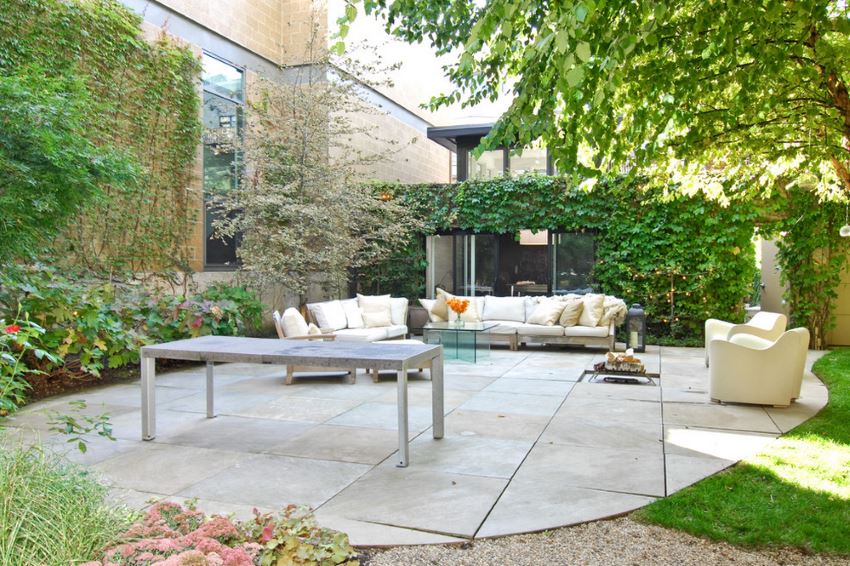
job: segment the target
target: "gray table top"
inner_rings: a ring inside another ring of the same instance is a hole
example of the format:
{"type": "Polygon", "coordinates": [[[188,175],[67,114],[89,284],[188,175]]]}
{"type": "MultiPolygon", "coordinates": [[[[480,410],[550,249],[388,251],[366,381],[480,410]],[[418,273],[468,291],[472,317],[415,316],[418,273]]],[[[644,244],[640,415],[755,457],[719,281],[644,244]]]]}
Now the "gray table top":
{"type": "Polygon", "coordinates": [[[376,345],[370,342],[290,340],[218,336],[204,336],[195,338],[141,347],[142,358],[163,358],[211,362],[236,362],[305,365],[336,367],[356,367],[386,369],[401,369],[403,363],[412,368],[418,363],[440,356],[441,346],[424,344],[394,344],[390,340],[376,345]]]}

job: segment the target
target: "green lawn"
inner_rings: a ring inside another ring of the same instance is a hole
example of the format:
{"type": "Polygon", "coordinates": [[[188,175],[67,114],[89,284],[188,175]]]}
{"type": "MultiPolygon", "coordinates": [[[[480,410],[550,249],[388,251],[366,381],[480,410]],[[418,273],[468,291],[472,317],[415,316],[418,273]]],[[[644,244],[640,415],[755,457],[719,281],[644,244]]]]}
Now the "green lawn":
{"type": "Polygon", "coordinates": [[[759,454],[635,513],[636,519],[686,531],[696,535],[743,545],[772,547],[791,546],[812,551],[850,555],[850,349],[841,349],[829,353],[814,365],[813,372],[829,387],[829,404],[816,416],[779,439],[759,454]]]}

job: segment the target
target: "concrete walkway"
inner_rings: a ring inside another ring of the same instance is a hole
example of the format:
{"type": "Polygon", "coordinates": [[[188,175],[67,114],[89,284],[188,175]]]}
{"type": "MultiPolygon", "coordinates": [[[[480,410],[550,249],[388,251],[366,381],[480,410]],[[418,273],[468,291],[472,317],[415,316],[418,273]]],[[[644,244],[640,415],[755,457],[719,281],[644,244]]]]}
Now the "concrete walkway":
{"type": "MultiPolygon", "coordinates": [[[[820,381],[807,372],[800,401],[785,409],[709,404],[708,377],[701,349],[655,348],[641,356],[651,371],[661,364],[660,387],[578,382],[583,370],[603,358],[599,351],[531,348],[516,352],[496,349],[484,363],[446,362],[446,437],[440,441],[430,438],[430,384],[425,375],[410,374],[411,467],[395,468],[391,455],[396,451],[395,375],[386,373],[377,385],[362,372],[353,386],[339,378],[317,377],[297,379],[293,386],[285,386],[282,367],[240,364],[217,365],[217,419],[205,419],[203,366],[162,374],[157,378],[158,436],[154,442],[140,442],[140,389],[138,383],[111,386],[30,405],[8,423],[17,430],[6,438],[39,439],[46,444],[66,451],[65,439],[47,431],[47,411],[69,412],[68,401],[86,399],[90,415],[110,412],[117,442],[94,438],[86,455],[71,451],[68,456],[89,466],[110,485],[115,499],[140,509],[152,498],[198,498],[201,510],[249,516],[252,508],[275,510],[291,502],[314,506],[321,524],[347,532],[356,546],[438,543],[548,529],[628,512],[722,470],[814,415],[827,402],[827,391],[820,381]]],[[[820,353],[811,352],[808,368],[820,353]]]]}

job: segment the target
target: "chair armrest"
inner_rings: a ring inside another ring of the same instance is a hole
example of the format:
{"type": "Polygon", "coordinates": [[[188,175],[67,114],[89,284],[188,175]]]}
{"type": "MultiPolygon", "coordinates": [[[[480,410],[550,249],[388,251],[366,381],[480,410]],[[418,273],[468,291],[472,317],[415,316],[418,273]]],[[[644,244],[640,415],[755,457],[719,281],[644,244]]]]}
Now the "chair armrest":
{"type": "Polygon", "coordinates": [[[300,336],[286,337],[285,340],[327,340],[331,341],[336,339],[336,335],[332,334],[323,334],[319,335],[308,335],[300,336]]]}

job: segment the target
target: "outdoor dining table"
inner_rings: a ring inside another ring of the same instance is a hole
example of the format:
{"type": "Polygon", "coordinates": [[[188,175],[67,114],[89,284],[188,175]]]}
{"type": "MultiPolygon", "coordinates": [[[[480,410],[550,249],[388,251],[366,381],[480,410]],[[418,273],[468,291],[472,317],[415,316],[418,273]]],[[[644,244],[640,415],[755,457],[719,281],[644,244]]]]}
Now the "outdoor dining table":
{"type": "Polygon", "coordinates": [[[399,444],[397,467],[407,467],[410,461],[408,427],[408,396],[407,373],[409,368],[429,367],[432,384],[432,419],[433,437],[438,440],[444,436],[444,423],[443,351],[441,346],[435,345],[385,342],[378,344],[345,341],[319,342],[239,337],[206,336],[141,347],[142,419],[142,440],[154,440],[156,432],[155,362],[156,358],[206,362],[206,414],[209,419],[215,417],[214,402],[214,364],[230,362],[325,367],[332,368],[345,367],[368,368],[379,370],[395,370],[398,374],[397,390],[398,406],[398,434],[399,444]]]}

